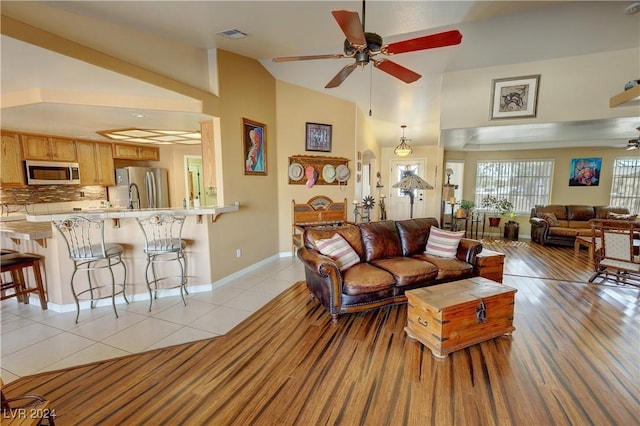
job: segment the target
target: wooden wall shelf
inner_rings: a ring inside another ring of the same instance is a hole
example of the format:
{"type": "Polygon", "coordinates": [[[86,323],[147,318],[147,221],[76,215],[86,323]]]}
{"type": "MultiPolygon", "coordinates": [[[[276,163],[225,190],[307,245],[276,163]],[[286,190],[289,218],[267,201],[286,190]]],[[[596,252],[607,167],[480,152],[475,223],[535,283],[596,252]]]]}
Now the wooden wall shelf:
{"type": "MultiPolygon", "coordinates": [[[[330,165],[334,167],[334,169],[341,165],[348,167],[349,159],[342,157],[296,155],[289,157],[289,165],[296,163],[300,164],[305,171],[308,166],[312,166],[317,172],[318,176],[315,182],[315,185],[339,185],[337,178],[331,182],[326,182],[323,177],[323,169],[326,165],[330,165]]],[[[299,180],[295,180],[288,176],[288,184],[298,184],[303,185],[307,183],[307,177],[303,174],[299,180]]],[[[346,185],[348,182],[340,182],[340,185],[346,185]]]]}
{"type": "Polygon", "coordinates": [[[636,101],[640,100],[640,85],[639,85],[613,96],[610,100],[609,104],[611,108],[623,105],[631,101],[636,101]]]}

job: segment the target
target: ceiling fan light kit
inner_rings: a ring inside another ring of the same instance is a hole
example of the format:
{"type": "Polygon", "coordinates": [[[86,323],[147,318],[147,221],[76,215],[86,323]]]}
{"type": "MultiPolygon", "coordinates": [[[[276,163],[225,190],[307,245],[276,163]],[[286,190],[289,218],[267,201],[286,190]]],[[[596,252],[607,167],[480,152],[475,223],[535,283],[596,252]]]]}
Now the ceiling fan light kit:
{"type": "Polygon", "coordinates": [[[375,56],[380,54],[391,55],[460,44],[462,40],[462,34],[456,30],[452,30],[388,44],[384,46],[382,37],[376,33],[366,32],[364,22],[365,3],[363,0],[363,20],[361,24],[358,12],[343,10],[335,10],[331,12],[337,23],[346,37],[343,48],[343,54],[315,55],[273,58],[273,62],[281,62],[305,60],[353,58],[354,62],[343,67],[324,88],[334,88],[339,86],[353,71],[358,64],[363,67],[373,61],[374,67],[406,83],[411,83],[421,78],[421,75],[401,65],[387,59],[376,59],[375,56]]]}

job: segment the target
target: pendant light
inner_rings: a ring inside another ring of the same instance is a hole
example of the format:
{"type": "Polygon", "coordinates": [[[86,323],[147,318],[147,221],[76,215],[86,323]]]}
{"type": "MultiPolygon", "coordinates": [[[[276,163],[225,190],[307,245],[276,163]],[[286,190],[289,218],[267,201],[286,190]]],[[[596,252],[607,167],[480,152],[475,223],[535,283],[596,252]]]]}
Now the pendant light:
{"type": "Polygon", "coordinates": [[[413,149],[406,143],[411,139],[407,139],[405,136],[405,131],[406,125],[401,125],[402,131],[402,138],[401,136],[400,141],[401,143],[397,146],[396,146],[394,150],[394,154],[401,157],[405,157],[412,153],[413,149]]]}

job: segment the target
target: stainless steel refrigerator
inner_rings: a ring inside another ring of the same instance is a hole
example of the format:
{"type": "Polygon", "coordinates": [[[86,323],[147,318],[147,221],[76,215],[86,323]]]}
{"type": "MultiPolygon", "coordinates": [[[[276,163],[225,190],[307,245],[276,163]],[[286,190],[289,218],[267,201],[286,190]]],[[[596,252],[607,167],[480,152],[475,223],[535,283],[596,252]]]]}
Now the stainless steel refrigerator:
{"type": "Polygon", "coordinates": [[[168,177],[168,173],[167,169],[160,168],[136,167],[131,166],[115,170],[117,186],[108,188],[110,202],[117,206],[139,208],[156,208],[169,207],[168,177]]]}

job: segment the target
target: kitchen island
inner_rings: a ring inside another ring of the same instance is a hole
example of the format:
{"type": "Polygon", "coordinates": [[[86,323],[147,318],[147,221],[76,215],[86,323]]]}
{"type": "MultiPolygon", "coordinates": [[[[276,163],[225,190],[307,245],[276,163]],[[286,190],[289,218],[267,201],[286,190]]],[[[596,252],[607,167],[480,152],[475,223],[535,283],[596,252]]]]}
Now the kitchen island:
{"type": "MultiPolygon", "coordinates": [[[[73,271],[73,263],[69,258],[66,243],[62,236],[53,226],[51,222],[63,220],[70,216],[81,216],[95,220],[105,220],[104,228],[105,242],[121,244],[125,250],[123,258],[127,268],[127,297],[129,301],[148,300],[149,296],[145,280],[146,258],[142,231],[135,219],[158,213],[167,213],[187,216],[183,228],[182,237],[188,243],[185,251],[189,293],[211,290],[212,276],[210,262],[210,250],[208,226],[204,221],[215,221],[220,214],[239,211],[239,203],[229,205],[194,208],[123,209],[91,209],[76,211],[49,212],[26,215],[26,220],[0,223],[0,236],[3,248],[36,254],[44,257],[43,275],[47,291],[50,309],[60,312],[75,311],[76,307],[71,291],[70,282],[73,271]]],[[[161,290],[157,297],[179,294],[179,289],[161,290]]],[[[89,302],[81,303],[81,309],[89,308],[89,302]]],[[[99,302],[98,306],[111,304],[109,300],[99,302]]],[[[120,298],[117,303],[124,303],[124,299],[120,298]]],[[[79,275],[76,279],[82,279],[79,275]]]]}

